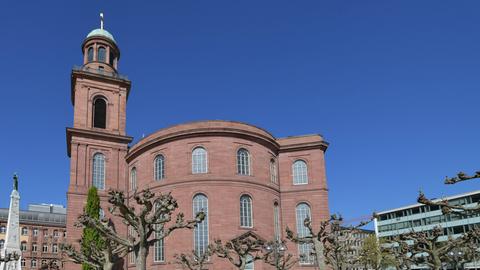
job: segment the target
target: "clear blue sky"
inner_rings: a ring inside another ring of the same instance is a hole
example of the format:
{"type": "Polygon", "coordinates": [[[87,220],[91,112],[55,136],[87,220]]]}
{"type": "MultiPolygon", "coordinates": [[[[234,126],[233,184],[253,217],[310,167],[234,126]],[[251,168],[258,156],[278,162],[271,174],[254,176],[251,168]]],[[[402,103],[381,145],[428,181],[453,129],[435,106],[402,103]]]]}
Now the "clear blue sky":
{"type": "Polygon", "coordinates": [[[65,128],[72,125],[72,106],[70,102],[70,72],[73,65],[82,64],[81,42],[89,31],[99,26],[98,12],[105,12],[106,27],[115,37],[121,50],[120,72],[129,76],[133,84],[128,106],[127,133],[137,138],[167,126],[188,121],[210,119],[238,120],[264,127],[278,137],[321,132],[331,144],[326,155],[331,210],[352,218],[414,202],[420,188],[430,196],[437,197],[478,189],[478,182],[465,183],[452,187],[442,185],[443,178],[460,170],[471,172],[480,169],[479,139],[480,135],[480,1],[227,1],[215,1],[33,1],[11,1],[0,5],[0,142],[0,176],[1,182],[0,207],[8,206],[12,172],[19,172],[22,204],[44,202],[65,204],[69,173],[69,160],[66,154],[65,128]]]}

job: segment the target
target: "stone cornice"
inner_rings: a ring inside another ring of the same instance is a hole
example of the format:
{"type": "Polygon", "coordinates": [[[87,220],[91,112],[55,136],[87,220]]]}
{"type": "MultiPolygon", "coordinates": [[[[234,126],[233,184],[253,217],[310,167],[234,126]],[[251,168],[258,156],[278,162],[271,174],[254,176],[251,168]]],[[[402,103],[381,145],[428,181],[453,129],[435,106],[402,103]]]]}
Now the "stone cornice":
{"type": "Polygon", "coordinates": [[[325,152],[327,149],[329,145],[329,143],[325,141],[318,141],[316,142],[311,142],[294,144],[281,146],[279,150],[279,152],[283,153],[284,152],[291,152],[304,150],[319,149],[320,149],[325,152]]]}
{"type": "Polygon", "coordinates": [[[128,163],[130,161],[135,157],[144,152],[164,143],[182,139],[190,138],[214,136],[234,137],[241,138],[256,142],[270,148],[273,152],[278,152],[279,146],[275,139],[264,135],[259,132],[255,132],[245,129],[224,126],[226,127],[213,127],[195,128],[195,127],[183,129],[173,132],[167,132],[158,136],[153,136],[149,139],[141,141],[132,147],[126,157],[128,163]]]}
{"type": "Polygon", "coordinates": [[[115,77],[103,75],[87,71],[81,70],[77,70],[73,69],[71,73],[71,101],[73,106],[74,104],[75,94],[74,94],[76,82],[77,78],[82,78],[105,82],[114,84],[125,87],[127,92],[127,100],[129,95],[131,86],[131,81],[129,80],[118,77],[115,77]]]}
{"type": "Polygon", "coordinates": [[[71,143],[73,135],[80,136],[86,138],[90,138],[105,141],[120,143],[127,145],[134,139],[129,136],[118,135],[109,133],[91,130],[74,128],[66,128],[67,149],[67,153],[70,158],[71,154],[71,143]]]}

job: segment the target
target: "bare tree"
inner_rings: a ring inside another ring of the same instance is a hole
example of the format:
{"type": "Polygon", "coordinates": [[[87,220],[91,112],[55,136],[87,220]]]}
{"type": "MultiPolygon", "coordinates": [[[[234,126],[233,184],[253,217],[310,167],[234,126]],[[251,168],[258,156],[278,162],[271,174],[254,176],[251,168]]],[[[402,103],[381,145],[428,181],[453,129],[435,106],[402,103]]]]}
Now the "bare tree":
{"type": "Polygon", "coordinates": [[[248,232],[229,241],[224,244],[222,244],[221,240],[215,240],[213,244],[210,245],[210,249],[219,257],[228,259],[234,266],[241,270],[244,270],[247,265],[254,262],[258,260],[263,260],[264,257],[262,253],[265,241],[253,232],[248,232]]]}
{"type": "Polygon", "coordinates": [[[204,252],[200,254],[196,253],[198,252],[193,251],[189,254],[185,254],[183,253],[179,254],[175,254],[174,256],[176,260],[175,263],[181,265],[185,268],[191,270],[205,270],[209,268],[204,268],[204,266],[208,261],[210,257],[214,254],[214,252],[211,248],[211,246],[208,246],[204,252]]]}
{"type": "MultiPolygon", "coordinates": [[[[124,256],[128,253],[128,247],[121,245],[116,242],[106,238],[105,241],[105,245],[100,249],[93,245],[87,254],[84,252],[78,251],[74,246],[70,244],[66,244],[61,246],[63,253],[69,257],[69,260],[77,264],[85,264],[90,266],[95,269],[102,270],[109,270],[113,269],[114,265],[119,264],[124,256]]],[[[115,231],[112,224],[111,220],[107,219],[102,219],[101,222],[102,226],[107,227],[112,231],[115,231]]],[[[76,226],[84,226],[77,222],[76,226]]],[[[80,242],[80,247],[81,245],[81,239],[80,242]]]]}
{"type": "Polygon", "coordinates": [[[129,206],[126,200],[123,192],[112,190],[108,191],[109,197],[109,203],[113,205],[110,209],[111,214],[121,219],[123,223],[133,230],[136,235],[124,236],[116,232],[111,226],[107,226],[103,223],[86,215],[80,215],[78,222],[85,226],[90,226],[98,230],[101,235],[110,241],[125,249],[129,252],[133,251],[136,258],[136,270],[146,270],[146,259],[148,255],[150,247],[154,245],[157,241],[164,239],[174,231],[180,229],[192,229],[205,218],[204,212],[199,212],[193,220],[186,221],[183,213],[178,213],[174,222],[172,220],[175,211],[178,207],[177,202],[170,193],[155,195],[148,188],[138,193],[135,191],[133,198],[137,204],[138,210],[133,206],[129,206]],[[155,233],[155,237],[151,236],[155,233]]]}
{"type": "Polygon", "coordinates": [[[435,227],[434,230],[417,232],[413,231],[409,233],[401,235],[399,239],[408,243],[409,260],[416,264],[424,264],[435,270],[438,270],[442,268],[442,264],[447,262],[450,260],[449,253],[454,249],[463,247],[468,244],[478,240],[480,235],[480,231],[477,227],[471,230],[460,237],[454,238],[450,236],[447,241],[438,241],[439,237],[443,235],[443,229],[440,227],[435,227]]]}
{"type": "MultiPolygon", "coordinates": [[[[448,200],[431,200],[426,197],[421,191],[417,200],[419,203],[432,206],[439,206],[444,214],[452,213],[466,215],[480,213],[480,201],[475,205],[454,205],[448,202],[448,200]]],[[[476,171],[475,174],[470,176],[463,172],[459,172],[455,177],[446,177],[444,183],[447,184],[456,184],[456,183],[475,179],[480,178],[480,171],[476,171]]]]}
{"type": "Polygon", "coordinates": [[[286,270],[290,269],[295,266],[299,259],[294,257],[292,254],[286,253],[286,244],[284,240],[280,241],[271,241],[265,244],[265,253],[263,257],[264,262],[270,265],[275,267],[276,270],[286,270]]]}
{"type": "Polygon", "coordinates": [[[312,248],[312,255],[314,256],[317,267],[321,270],[326,269],[326,264],[328,264],[335,269],[343,269],[354,261],[354,258],[349,253],[351,250],[348,245],[349,235],[351,236],[353,231],[371,222],[372,219],[361,223],[355,226],[345,227],[340,226],[342,220],[341,216],[332,215],[329,220],[323,221],[320,222],[318,231],[315,232],[312,226],[310,218],[308,216],[304,221],[304,226],[308,229],[309,233],[305,236],[301,236],[297,235],[287,227],[286,230],[287,238],[293,242],[299,244],[309,244],[312,248]]]}

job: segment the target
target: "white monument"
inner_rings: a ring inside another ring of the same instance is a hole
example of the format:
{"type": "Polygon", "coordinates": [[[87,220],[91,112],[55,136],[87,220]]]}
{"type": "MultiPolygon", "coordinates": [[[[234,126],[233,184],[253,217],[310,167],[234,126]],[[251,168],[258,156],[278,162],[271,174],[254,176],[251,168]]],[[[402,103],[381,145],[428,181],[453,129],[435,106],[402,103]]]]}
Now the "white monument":
{"type": "Polygon", "coordinates": [[[3,249],[2,249],[0,254],[2,259],[6,258],[10,258],[10,261],[0,263],[0,270],[21,270],[21,258],[20,239],[19,212],[20,214],[19,204],[20,196],[18,190],[18,178],[15,174],[13,178],[14,182],[13,189],[10,197],[11,197],[8,219],[7,225],[6,238],[3,249]]]}

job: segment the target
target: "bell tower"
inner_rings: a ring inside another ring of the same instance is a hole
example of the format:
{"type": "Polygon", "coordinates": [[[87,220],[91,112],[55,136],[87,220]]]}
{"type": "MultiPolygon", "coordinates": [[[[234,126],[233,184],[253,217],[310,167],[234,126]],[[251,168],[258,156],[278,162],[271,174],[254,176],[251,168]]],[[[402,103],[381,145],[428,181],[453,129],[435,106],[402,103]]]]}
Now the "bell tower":
{"type": "MultiPolygon", "coordinates": [[[[74,111],[73,127],[67,128],[67,152],[71,162],[70,167],[70,180],[67,195],[67,242],[74,244],[81,236],[82,230],[74,226],[78,215],[82,213],[87,197],[88,189],[93,186],[97,187],[99,195],[106,213],[107,191],[111,188],[119,190],[125,190],[127,186],[127,178],[125,156],[132,138],[126,135],[126,107],[131,85],[130,81],[118,72],[118,65],[120,57],[120,50],[112,34],[104,29],[103,14],[101,14],[101,24],[100,28],[92,30],[82,42],[83,64],[73,68],[71,75],[71,99],[74,111]]],[[[66,269],[81,269],[78,265],[69,264],[66,269]]]]}

